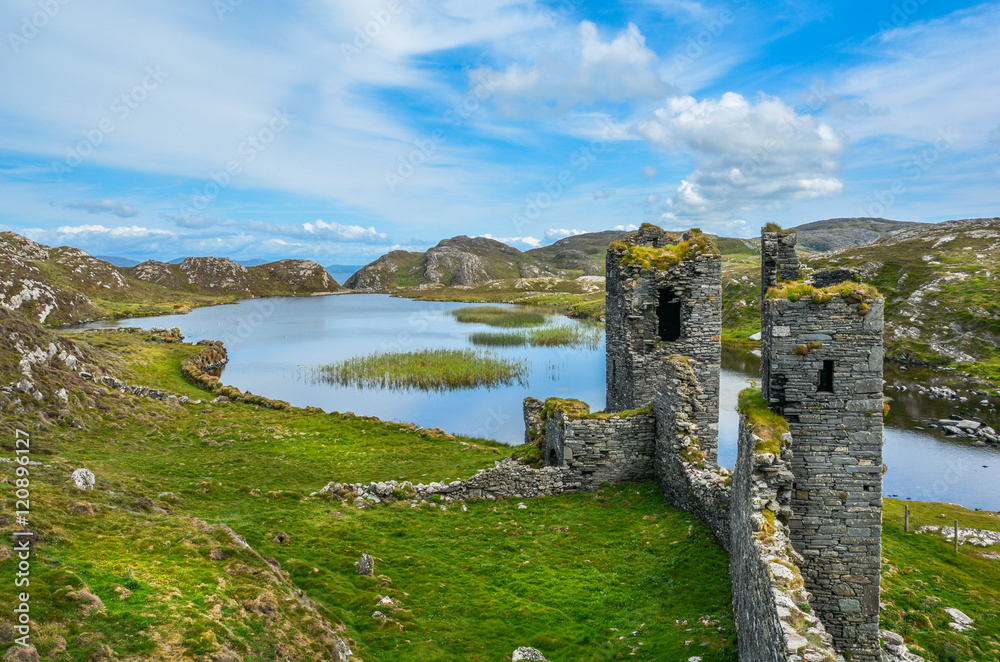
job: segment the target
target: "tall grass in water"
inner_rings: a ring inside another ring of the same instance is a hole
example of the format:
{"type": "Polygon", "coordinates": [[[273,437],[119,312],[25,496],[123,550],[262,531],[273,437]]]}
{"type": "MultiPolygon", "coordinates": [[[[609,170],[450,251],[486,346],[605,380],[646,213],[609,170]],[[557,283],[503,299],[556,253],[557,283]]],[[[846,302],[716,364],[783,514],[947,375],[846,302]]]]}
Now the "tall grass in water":
{"type": "Polygon", "coordinates": [[[440,349],[425,349],[406,353],[381,352],[315,368],[317,375],[324,381],[337,384],[384,388],[409,388],[434,391],[496,385],[526,384],[527,366],[526,361],[497,358],[470,350],[440,349]]]}
{"type": "Polygon", "coordinates": [[[455,309],[451,312],[459,323],[481,323],[496,327],[521,328],[540,326],[545,323],[545,316],[541,312],[525,307],[474,306],[455,309]]]}
{"type": "Polygon", "coordinates": [[[561,325],[520,331],[513,333],[479,332],[471,334],[469,338],[473,345],[484,346],[519,346],[528,345],[539,347],[580,346],[594,349],[599,345],[601,334],[601,328],[595,325],[561,325]]]}

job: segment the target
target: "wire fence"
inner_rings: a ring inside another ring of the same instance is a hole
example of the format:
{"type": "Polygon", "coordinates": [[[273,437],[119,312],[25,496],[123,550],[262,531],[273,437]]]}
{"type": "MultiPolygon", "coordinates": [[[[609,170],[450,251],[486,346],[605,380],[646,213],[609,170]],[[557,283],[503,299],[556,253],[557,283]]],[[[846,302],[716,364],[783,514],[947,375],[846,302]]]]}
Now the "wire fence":
{"type": "Polygon", "coordinates": [[[996,557],[1000,560],[1000,531],[958,526],[958,519],[941,517],[935,518],[914,515],[908,504],[904,504],[904,510],[901,523],[905,534],[926,535],[932,535],[948,541],[953,545],[956,555],[962,546],[967,546],[981,548],[989,557],[993,551],[996,557]]]}

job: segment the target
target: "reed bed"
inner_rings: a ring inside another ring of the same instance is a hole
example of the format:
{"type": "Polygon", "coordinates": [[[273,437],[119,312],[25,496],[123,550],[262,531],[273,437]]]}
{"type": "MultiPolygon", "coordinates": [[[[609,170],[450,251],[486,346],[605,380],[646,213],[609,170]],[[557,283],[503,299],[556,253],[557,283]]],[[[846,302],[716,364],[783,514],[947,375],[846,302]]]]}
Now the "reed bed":
{"type": "Polygon", "coordinates": [[[380,352],[318,367],[315,371],[321,380],[337,384],[381,388],[414,389],[437,391],[498,385],[525,384],[528,372],[526,361],[495,357],[472,350],[442,349],[425,349],[406,353],[380,352]]]}
{"type": "Polygon", "coordinates": [[[489,332],[478,332],[469,335],[472,345],[501,347],[508,346],[520,346],[529,345],[535,347],[579,346],[596,349],[599,344],[601,336],[601,328],[595,325],[560,325],[511,333],[489,332]]]}
{"type": "Polygon", "coordinates": [[[545,315],[540,312],[527,307],[472,306],[459,308],[452,311],[453,316],[461,323],[481,323],[496,327],[515,328],[527,328],[545,325],[545,315]]]}

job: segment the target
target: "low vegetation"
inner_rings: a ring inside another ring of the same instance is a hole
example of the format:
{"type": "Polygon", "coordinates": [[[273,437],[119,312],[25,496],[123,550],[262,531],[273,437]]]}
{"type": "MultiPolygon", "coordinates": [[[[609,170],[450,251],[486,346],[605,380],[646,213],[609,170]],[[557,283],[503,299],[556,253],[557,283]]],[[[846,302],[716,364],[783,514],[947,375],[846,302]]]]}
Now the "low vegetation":
{"type": "Polygon", "coordinates": [[[580,346],[594,349],[599,345],[603,330],[600,326],[593,324],[579,324],[573,325],[566,324],[546,327],[513,333],[480,332],[469,335],[471,344],[483,346],[521,346],[528,345],[538,347],[580,346]]]}
{"type": "Polygon", "coordinates": [[[475,306],[455,309],[452,313],[457,321],[463,323],[479,323],[497,327],[518,328],[540,326],[544,324],[546,320],[545,315],[539,311],[524,307],[475,306]]]}
{"type": "Polygon", "coordinates": [[[315,368],[321,379],[338,384],[377,388],[412,388],[424,390],[441,390],[524,383],[528,372],[526,361],[495,357],[470,350],[446,349],[425,349],[411,352],[378,352],[315,368]]]}
{"type": "Polygon", "coordinates": [[[750,387],[740,392],[738,396],[738,410],[741,415],[745,416],[751,429],[761,440],[757,444],[755,450],[760,453],[780,454],[782,448],[784,444],[783,435],[790,431],[789,424],[784,417],[770,410],[760,388],[750,387]]]}
{"type": "MultiPolygon", "coordinates": [[[[623,241],[611,242],[610,249],[620,253],[619,261],[622,266],[636,266],[644,270],[664,269],[701,254],[720,255],[719,251],[711,237],[696,229],[692,229],[687,240],[680,240],[673,244],[658,248],[647,246],[629,244],[623,241]]],[[[676,236],[670,235],[671,240],[676,240],[676,236]]]]}

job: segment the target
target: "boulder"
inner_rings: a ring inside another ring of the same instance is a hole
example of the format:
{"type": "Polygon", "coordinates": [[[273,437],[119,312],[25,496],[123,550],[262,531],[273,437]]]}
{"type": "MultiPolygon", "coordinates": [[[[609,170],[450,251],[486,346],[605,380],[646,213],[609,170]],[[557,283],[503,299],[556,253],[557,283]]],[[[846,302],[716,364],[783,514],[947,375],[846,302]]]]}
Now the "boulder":
{"type": "Polygon", "coordinates": [[[40,659],[38,653],[33,645],[25,646],[15,645],[8,649],[2,658],[3,662],[36,662],[40,659]]]}
{"type": "Polygon", "coordinates": [[[359,561],[355,563],[357,574],[368,576],[373,576],[374,572],[374,560],[368,553],[362,553],[359,561]]]}
{"type": "Polygon", "coordinates": [[[96,479],[95,475],[89,469],[81,468],[74,471],[71,476],[77,488],[83,490],[89,490],[93,489],[96,479]]]}
{"type": "Polygon", "coordinates": [[[528,647],[519,647],[512,655],[511,662],[519,662],[523,661],[532,662],[546,662],[546,659],[540,651],[534,648],[528,647]]]}

